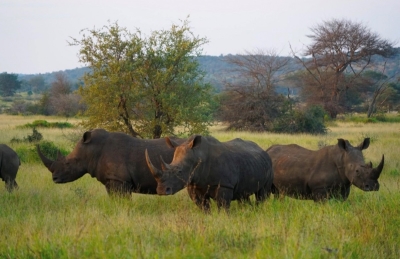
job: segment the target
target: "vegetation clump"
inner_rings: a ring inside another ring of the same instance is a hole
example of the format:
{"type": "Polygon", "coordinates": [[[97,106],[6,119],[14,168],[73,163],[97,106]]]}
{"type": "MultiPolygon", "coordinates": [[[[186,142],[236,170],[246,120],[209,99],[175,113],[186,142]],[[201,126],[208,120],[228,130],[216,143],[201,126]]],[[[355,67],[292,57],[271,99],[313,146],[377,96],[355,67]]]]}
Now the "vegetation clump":
{"type": "Polygon", "coordinates": [[[279,118],[274,122],[272,132],[288,133],[292,134],[295,133],[299,133],[322,134],[327,134],[327,129],[324,122],[324,118],[326,117],[326,113],[324,109],[320,106],[311,106],[303,112],[303,111],[290,110],[287,114],[279,118]]]}
{"type": "Polygon", "coordinates": [[[62,129],[67,128],[73,128],[74,126],[73,124],[66,122],[49,122],[45,120],[36,120],[31,123],[28,123],[24,125],[23,125],[19,127],[26,128],[36,128],[40,127],[45,128],[58,128],[62,129]]]}
{"type": "Polygon", "coordinates": [[[24,139],[15,138],[15,137],[11,139],[11,143],[15,143],[28,142],[28,143],[37,142],[41,140],[42,140],[43,137],[41,133],[37,131],[35,127],[32,130],[32,135],[29,135],[23,138],[24,139]]]}

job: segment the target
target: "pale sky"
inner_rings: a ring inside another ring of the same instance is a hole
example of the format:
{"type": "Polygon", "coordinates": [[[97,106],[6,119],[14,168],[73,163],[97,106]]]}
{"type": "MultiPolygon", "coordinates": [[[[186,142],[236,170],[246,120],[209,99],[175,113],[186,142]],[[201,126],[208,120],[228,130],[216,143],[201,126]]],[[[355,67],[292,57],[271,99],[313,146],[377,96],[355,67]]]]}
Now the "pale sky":
{"type": "Polygon", "coordinates": [[[118,22],[120,27],[125,27],[133,33],[137,27],[147,35],[156,30],[169,29],[172,24],[178,24],[189,16],[190,25],[195,35],[208,38],[209,42],[203,46],[203,54],[215,56],[231,54],[238,54],[258,49],[267,50],[274,50],[280,55],[285,56],[290,54],[289,44],[299,52],[308,42],[306,35],[310,33],[310,27],[332,18],[347,19],[364,24],[383,38],[400,43],[400,0],[337,0],[333,1],[319,0],[204,0],[198,1],[188,0],[36,0],[0,0],[0,72],[24,74],[37,74],[76,68],[86,66],[78,62],[78,48],[69,46],[67,42],[72,37],[80,39],[80,30],[98,28],[111,22],[118,22]]]}

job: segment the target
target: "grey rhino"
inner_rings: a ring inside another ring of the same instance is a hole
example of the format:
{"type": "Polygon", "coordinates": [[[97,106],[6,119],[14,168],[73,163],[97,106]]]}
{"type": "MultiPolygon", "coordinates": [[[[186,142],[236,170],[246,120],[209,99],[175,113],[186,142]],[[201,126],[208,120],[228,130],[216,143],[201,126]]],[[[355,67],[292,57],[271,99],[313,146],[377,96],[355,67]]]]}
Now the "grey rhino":
{"type": "Polygon", "coordinates": [[[378,180],[384,165],[384,155],[377,168],[373,168],[371,163],[365,164],[362,151],[368,147],[370,143],[370,138],[365,138],[362,143],[355,147],[350,144],[348,140],[338,139],[337,145],[327,146],[317,151],[309,150],[295,144],[287,145],[273,145],[267,151],[272,160],[274,172],[273,192],[277,194],[281,193],[295,198],[304,199],[312,199],[315,201],[320,201],[335,198],[346,200],[350,192],[350,187],[352,184],[365,191],[375,191],[379,190],[379,185],[378,180]]]}
{"type": "MultiPolygon", "coordinates": [[[[53,181],[56,183],[65,183],[75,181],[87,173],[105,185],[106,189],[109,194],[116,194],[129,197],[132,192],[148,194],[156,194],[157,183],[148,168],[145,158],[145,149],[151,150],[154,155],[152,159],[160,162],[160,155],[164,156],[168,161],[172,160],[174,150],[166,144],[165,139],[139,139],[123,133],[115,132],[109,132],[103,129],[96,129],[85,132],[71,153],[64,157],[58,151],[58,156],[57,160],[53,161],[45,157],[37,145],[38,153],[43,163],[52,174],[53,181]]],[[[178,143],[184,141],[180,139],[175,139],[178,143]]]]}
{"type": "Polygon", "coordinates": [[[267,198],[270,195],[273,178],[271,159],[265,151],[253,142],[240,139],[236,139],[226,142],[221,142],[210,136],[206,136],[194,135],[185,142],[178,146],[175,146],[175,153],[172,161],[169,165],[162,160],[161,171],[153,165],[154,159],[151,150],[146,151],[146,157],[147,163],[158,183],[157,192],[161,195],[170,195],[174,194],[187,186],[188,193],[192,200],[202,209],[207,213],[210,209],[210,198],[215,199],[219,208],[229,209],[231,200],[248,201],[250,195],[255,194],[258,202],[267,198]]]}
{"type": "Polygon", "coordinates": [[[10,192],[19,187],[15,180],[20,164],[20,160],[16,152],[8,146],[4,144],[0,144],[0,177],[4,182],[5,180],[6,189],[10,192]]]}

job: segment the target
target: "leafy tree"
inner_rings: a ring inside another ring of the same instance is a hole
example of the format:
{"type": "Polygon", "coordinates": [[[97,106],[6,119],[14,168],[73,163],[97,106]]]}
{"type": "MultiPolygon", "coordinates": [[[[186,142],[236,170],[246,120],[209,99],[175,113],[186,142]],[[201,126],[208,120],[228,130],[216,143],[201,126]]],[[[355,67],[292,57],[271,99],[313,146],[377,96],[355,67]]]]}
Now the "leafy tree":
{"type": "Polygon", "coordinates": [[[181,133],[198,133],[205,132],[212,119],[211,115],[215,104],[212,97],[212,86],[203,82],[204,74],[200,69],[196,56],[201,54],[201,46],[205,44],[207,40],[194,35],[189,26],[189,22],[185,20],[181,25],[174,25],[168,30],[153,31],[150,36],[146,37],[138,30],[134,33],[130,33],[127,29],[119,26],[117,22],[108,25],[100,29],[85,30],[81,40],[72,39],[71,45],[80,46],[79,58],[81,62],[88,64],[92,71],[83,77],[84,85],[79,91],[88,107],[86,113],[89,119],[83,123],[85,127],[101,127],[111,130],[117,130],[127,132],[133,136],[158,138],[163,135],[181,133]]]}
{"type": "Polygon", "coordinates": [[[29,86],[29,90],[30,90],[35,93],[39,93],[45,91],[47,87],[45,80],[45,79],[42,75],[38,74],[40,75],[36,75],[27,80],[26,84],[29,86]]]}
{"type": "Polygon", "coordinates": [[[297,56],[293,53],[296,59],[303,65],[307,72],[303,78],[303,87],[302,92],[304,100],[321,104],[333,119],[337,114],[343,110],[345,104],[343,98],[347,90],[352,87],[353,83],[361,74],[374,61],[373,56],[380,56],[384,58],[388,58],[393,57],[396,53],[392,43],[383,39],[377,34],[370,31],[371,30],[361,23],[344,20],[333,19],[326,21],[311,28],[312,34],[307,36],[312,40],[303,54],[310,59],[303,59],[297,56]],[[352,77],[344,76],[351,73],[352,77]]]}
{"type": "Polygon", "coordinates": [[[256,131],[265,131],[270,129],[272,121],[276,118],[280,116],[282,107],[285,101],[284,97],[276,92],[277,83],[282,79],[282,75],[286,73],[286,69],[290,59],[285,57],[280,57],[273,51],[266,51],[259,50],[252,52],[247,52],[243,55],[227,56],[225,60],[233,66],[231,72],[237,76],[235,80],[225,81],[224,95],[221,99],[221,120],[225,121],[229,123],[228,129],[234,129],[256,131]]]}
{"type": "Polygon", "coordinates": [[[21,88],[21,82],[22,81],[18,80],[18,75],[16,74],[9,74],[6,72],[0,74],[0,95],[5,96],[13,96],[18,89],[21,88]]]}

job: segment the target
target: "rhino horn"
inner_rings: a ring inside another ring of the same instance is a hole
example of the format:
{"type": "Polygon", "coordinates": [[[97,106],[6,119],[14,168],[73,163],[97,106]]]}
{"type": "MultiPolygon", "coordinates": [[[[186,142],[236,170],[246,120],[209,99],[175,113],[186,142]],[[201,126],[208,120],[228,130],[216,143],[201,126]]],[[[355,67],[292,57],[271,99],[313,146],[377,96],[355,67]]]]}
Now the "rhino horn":
{"type": "Polygon", "coordinates": [[[156,178],[160,178],[162,176],[162,172],[157,168],[153,165],[148,154],[147,148],[145,151],[145,155],[146,161],[150,171],[153,175],[156,178]]]}
{"type": "Polygon", "coordinates": [[[367,165],[367,167],[372,168],[373,166],[371,160],[367,165]]]}
{"type": "Polygon", "coordinates": [[[384,155],[382,155],[382,158],[380,163],[377,167],[372,169],[372,176],[377,179],[378,179],[383,169],[384,163],[384,155]]]}
{"type": "Polygon", "coordinates": [[[57,160],[61,159],[62,157],[63,159],[63,156],[60,151],[59,149],[57,152],[57,160]]]}
{"type": "Polygon", "coordinates": [[[162,169],[163,171],[170,170],[171,168],[171,166],[164,161],[161,155],[160,156],[162,169]]]}
{"type": "Polygon", "coordinates": [[[39,156],[41,159],[44,165],[50,170],[50,168],[54,161],[51,160],[46,157],[45,156],[41,151],[39,145],[36,145],[39,156]]]}

